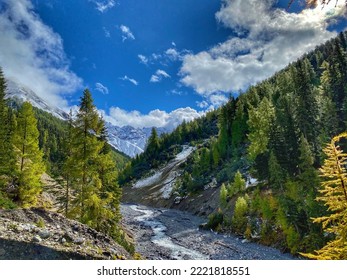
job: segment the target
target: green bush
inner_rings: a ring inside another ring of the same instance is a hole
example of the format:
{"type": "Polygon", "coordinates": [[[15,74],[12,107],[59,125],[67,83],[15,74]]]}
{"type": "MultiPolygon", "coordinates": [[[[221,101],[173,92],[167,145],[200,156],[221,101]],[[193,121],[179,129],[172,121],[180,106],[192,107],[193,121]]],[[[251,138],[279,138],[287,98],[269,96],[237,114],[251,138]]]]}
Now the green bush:
{"type": "Polygon", "coordinates": [[[15,209],[17,207],[15,203],[0,192],[0,209],[15,209]]]}
{"type": "Polygon", "coordinates": [[[206,226],[207,229],[211,229],[214,230],[218,229],[223,222],[224,218],[222,211],[219,209],[217,212],[213,213],[208,216],[208,222],[206,226]]]}

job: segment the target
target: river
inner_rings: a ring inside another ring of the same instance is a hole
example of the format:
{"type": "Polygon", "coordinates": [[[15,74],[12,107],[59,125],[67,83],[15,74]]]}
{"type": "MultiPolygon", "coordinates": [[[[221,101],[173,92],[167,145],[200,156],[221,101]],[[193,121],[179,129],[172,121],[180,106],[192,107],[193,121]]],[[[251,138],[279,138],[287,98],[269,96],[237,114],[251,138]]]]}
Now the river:
{"type": "Polygon", "coordinates": [[[199,225],[206,221],[202,218],[189,213],[171,209],[158,209],[140,205],[130,204],[123,204],[121,207],[123,218],[123,223],[133,232],[136,243],[136,251],[140,253],[144,258],[153,260],[164,259],[169,260],[178,259],[201,260],[207,259],[222,260],[232,259],[235,260],[269,260],[294,259],[290,254],[284,254],[276,249],[243,240],[232,235],[224,235],[206,230],[199,230],[199,225]]]}

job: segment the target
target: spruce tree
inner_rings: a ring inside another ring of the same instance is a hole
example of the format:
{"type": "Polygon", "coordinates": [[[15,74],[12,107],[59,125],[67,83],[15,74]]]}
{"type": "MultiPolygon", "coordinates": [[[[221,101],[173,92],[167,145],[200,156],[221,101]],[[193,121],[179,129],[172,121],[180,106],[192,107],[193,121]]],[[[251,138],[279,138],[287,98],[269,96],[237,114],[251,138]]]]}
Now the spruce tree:
{"type": "MultiPolygon", "coordinates": [[[[157,163],[157,159],[158,153],[160,146],[160,141],[158,135],[157,130],[153,127],[151,131],[151,134],[149,138],[148,139],[146,149],[146,153],[145,155],[148,162],[150,162],[150,163],[152,167],[156,167],[157,163]]],[[[180,131],[179,136],[179,137],[182,141],[182,134],[180,131]]]]}
{"type": "Polygon", "coordinates": [[[13,136],[15,125],[15,117],[12,109],[7,106],[5,98],[6,82],[0,67],[0,188],[2,183],[5,184],[11,183],[16,175],[16,167],[15,169],[16,162],[16,158],[14,150],[13,141],[13,136]]]}
{"type": "Polygon", "coordinates": [[[39,147],[38,139],[39,135],[37,123],[32,106],[29,102],[24,102],[18,113],[17,126],[14,137],[14,142],[17,149],[18,157],[18,169],[19,175],[18,181],[19,186],[18,191],[20,202],[23,207],[28,207],[33,206],[36,204],[38,196],[41,192],[42,188],[40,179],[45,169],[42,158],[43,158],[43,154],[39,147]]]}
{"type": "Polygon", "coordinates": [[[277,159],[273,151],[270,152],[269,163],[269,182],[271,187],[278,190],[283,190],[284,185],[285,181],[285,175],[283,170],[279,164],[277,159]]]}
{"type": "Polygon", "coordinates": [[[315,156],[319,154],[320,148],[318,137],[318,132],[320,128],[318,120],[319,116],[319,104],[317,98],[319,94],[318,89],[314,85],[315,78],[315,73],[309,60],[307,58],[298,61],[296,69],[297,69],[296,73],[294,77],[296,95],[297,99],[296,118],[296,124],[311,146],[315,156]]]}

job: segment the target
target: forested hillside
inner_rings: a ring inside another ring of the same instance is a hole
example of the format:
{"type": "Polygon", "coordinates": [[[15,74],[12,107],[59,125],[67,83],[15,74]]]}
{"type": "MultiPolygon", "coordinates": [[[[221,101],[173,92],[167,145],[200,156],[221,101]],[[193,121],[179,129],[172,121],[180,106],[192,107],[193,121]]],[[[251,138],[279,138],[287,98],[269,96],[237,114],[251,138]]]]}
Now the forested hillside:
{"type": "Polygon", "coordinates": [[[118,171],[124,167],[127,160],[126,157],[113,150],[107,141],[107,133],[104,121],[98,114],[90,92],[85,90],[81,99],[80,108],[75,117],[70,114],[68,121],[63,121],[46,112],[35,108],[28,102],[21,104],[5,98],[6,83],[1,71],[0,74],[0,208],[14,208],[19,207],[28,208],[36,206],[40,201],[43,190],[42,174],[47,173],[57,181],[57,196],[53,199],[60,202],[57,209],[67,217],[77,220],[100,231],[110,235],[127,247],[119,225],[120,217],[119,203],[120,205],[121,190],[117,183],[118,171]]]}
{"type": "MultiPolygon", "coordinates": [[[[202,192],[207,184],[215,178],[220,188],[220,209],[210,216],[209,227],[219,231],[232,232],[267,245],[272,245],[295,254],[302,252],[312,252],[343,233],[329,229],[325,233],[323,227],[328,228],[332,220],[322,225],[322,219],[313,221],[312,218],[325,216],[335,209],[328,204],[330,212],[324,204],[324,199],[315,199],[325,193],[320,193],[321,185],[329,176],[322,177],[322,171],[318,170],[331,155],[323,150],[335,135],[346,131],[347,109],[347,53],[346,33],[340,33],[338,37],[318,47],[269,79],[251,87],[245,92],[235,98],[231,97],[228,103],[216,111],[210,112],[203,118],[189,123],[184,123],[171,134],[158,138],[154,130],[145,152],[130,163],[120,177],[122,183],[129,182],[168,160],[173,155],[179,152],[179,145],[188,142],[198,148],[185,165],[183,174],[177,182],[175,191],[183,197],[202,192]]],[[[340,177],[341,184],[333,183],[331,187],[338,186],[342,187],[335,192],[343,194],[345,179],[340,177]]],[[[336,254],[332,258],[346,258],[346,249],[342,249],[342,253],[336,254]]],[[[337,142],[343,149],[345,141],[339,138],[337,142]]],[[[342,203],[346,203],[347,197],[341,195],[342,203]]],[[[337,155],[337,162],[344,161],[337,155]]],[[[338,167],[331,165],[331,171],[338,167]]]]}

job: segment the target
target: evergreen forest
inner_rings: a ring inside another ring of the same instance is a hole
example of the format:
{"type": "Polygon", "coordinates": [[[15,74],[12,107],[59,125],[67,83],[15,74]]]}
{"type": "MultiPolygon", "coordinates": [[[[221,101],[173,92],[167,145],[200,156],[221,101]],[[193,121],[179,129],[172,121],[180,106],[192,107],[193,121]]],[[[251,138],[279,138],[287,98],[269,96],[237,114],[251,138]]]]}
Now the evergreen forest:
{"type": "Polygon", "coordinates": [[[39,206],[46,207],[42,202],[43,183],[42,176],[45,172],[58,182],[60,187],[55,199],[59,202],[59,211],[69,218],[79,221],[113,237],[132,253],[134,248],[125,241],[119,222],[121,217],[120,208],[121,189],[117,183],[118,173],[124,166],[128,159],[123,155],[115,151],[107,142],[108,138],[104,120],[100,117],[93,102],[90,91],[86,89],[81,97],[79,110],[74,116],[71,111],[68,121],[61,120],[42,110],[35,108],[28,102],[21,104],[15,101],[5,99],[6,82],[1,71],[0,76],[0,113],[1,117],[0,134],[0,208],[11,209],[19,207],[26,208],[39,206]]]}
{"type": "Polygon", "coordinates": [[[176,183],[175,190],[183,197],[203,192],[204,186],[215,179],[220,190],[219,207],[210,216],[206,227],[215,231],[232,233],[256,242],[275,247],[298,256],[317,259],[347,259],[347,173],[346,169],[347,107],[347,32],[314,49],[270,78],[237,95],[230,95],[229,101],[219,109],[207,112],[204,116],[190,122],[184,122],[171,133],[159,135],[154,127],[145,151],[129,162],[126,158],[113,150],[107,142],[108,138],[105,122],[98,113],[89,90],[84,91],[76,114],[70,112],[68,121],[62,121],[43,111],[33,108],[30,103],[14,104],[5,99],[6,80],[0,71],[0,208],[33,207],[39,203],[42,190],[41,175],[46,172],[60,183],[62,190],[60,194],[61,211],[65,216],[79,221],[112,236],[130,250],[134,250],[125,240],[119,225],[122,188],[168,161],[181,151],[184,144],[197,147],[193,154],[183,166],[184,172],[176,183]]]}
{"type": "Polygon", "coordinates": [[[159,137],[153,130],[145,152],[130,162],[120,175],[120,182],[124,184],[140,177],[167,160],[180,150],[178,144],[189,144],[198,147],[184,167],[184,173],[177,184],[176,189],[182,197],[204,191],[205,185],[215,178],[220,188],[220,207],[210,215],[207,227],[220,232],[230,232],[269,246],[274,246],[292,254],[320,259],[347,259],[346,221],[347,217],[346,156],[347,104],[347,33],[345,32],[315,49],[270,78],[250,88],[237,96],[230,96],[229,102],[215,111],[208,112],[205,116],[188,123],[185,122],[170,134],[159,137]]]}

